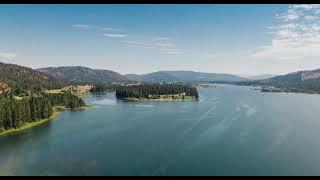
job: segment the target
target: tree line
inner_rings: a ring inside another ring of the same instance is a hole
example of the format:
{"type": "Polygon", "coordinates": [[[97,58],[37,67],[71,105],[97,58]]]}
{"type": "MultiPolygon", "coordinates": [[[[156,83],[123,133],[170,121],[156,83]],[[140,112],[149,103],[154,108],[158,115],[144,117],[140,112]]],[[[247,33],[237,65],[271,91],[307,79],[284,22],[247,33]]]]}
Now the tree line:
{"type": "Polygon", "coordinates": [[[12,93],[5,93],[0,95],[0,131],[6,130],[14,128],[16,129],[21,127],[26,123],[30,123],[38,121],[42,119],[49,118],[53,113],[53,106],[57,106],[60,105],[65,106],[71,108],[75,108],[80,107],[85,105],[82,99],[70,93],[58,94],[46,94],[39,96],[35,96],[35,95],[23,98],[19,100],[14,97],[12,93]]]}
{"type": "Polygon", "coordinates": [[[150,94],[151,95],[156,96],[165,95],[169,95],[185,93],[185,96],[191,96],[196,98],[197,100],[199,97],[198,92],[196,88],[188,85],[174,84],[144,84],[142,85],[123,86],[119,86],[116,90],[116,97],[121,99],[122,98],[148,98],[150,94]]]}
{"type": "Polygon", "coordinates": [[[52,106],[64,106],[67,108],[77,108],[82,107],[86,105],[82,98],[79,97],[69,92],[65,92],[67,93],[53,94],[44,94],[44,97],[49,99],[52,104],[52,106]]]}
{"type": "Polygon", "coordinates": [[[117,88],[121,86],[121,85],[106,83],[95,83],[91,89],[90,88],[90,92],[107,92],[116,91],[117,88]]]}

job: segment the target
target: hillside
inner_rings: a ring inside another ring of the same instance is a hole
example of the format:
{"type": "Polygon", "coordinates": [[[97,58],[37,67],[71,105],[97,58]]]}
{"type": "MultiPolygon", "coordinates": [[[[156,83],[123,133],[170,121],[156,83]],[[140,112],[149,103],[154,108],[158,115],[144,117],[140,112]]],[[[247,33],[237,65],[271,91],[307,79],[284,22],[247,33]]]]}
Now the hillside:
{"type": "Polygon", "coordinates": [[[40,92],[41,90],[48,89],[52,89],[61,88],[68,83],[64,81],[54,78],[43,73],[29,68],[17,65],[11,64],[0,63],[0,78],[1,90],[0,91],[9,90],[11,89],[14,94],[19,94],[23,93],[27,94],[40,92]]]}
{"type": "Polygon", "coordinates": [[[200,72],[188,71],[159,71],[157,72],[140,75],[131,74],[125,75],[128,79],[136,81],[155,82],[172,82],[176,81],[185,82],[199,82],[218,81],[228,81],[232,82],[245,81],[249,79],[247,79],[239,76],[228,74],[205,73],[200,72]]]}
{"type": "Polygon", "coordinates": [[[176,77],[164,72],[153,72],[155,73],[143,74],[144,75],[129,74],[125,75],[126,78],[135,81],[152,82],[172,82],[181,80],[177,77],[176,77]]]}
{"type": "Polygon", "coordinates": [[[294,84],[301,83],[305,83],[311,81],[311,82],[318,81],[320,82],[320,69],[318,69],[314,70],[300,71],[285,75],[277,76],[263,81],[267,82],[278,83],[294,84]]]}
{"type": "Polygon", "coordinates": [[[276,92],[293,92],[314,93],[320,93],[320,69],[315,69],[317,70],[312,70],[300,71],[284,75],[276,76],[272,78],[261,80],[253,80],[235,83],[234,84],[240,85],[244,85],[265,86],[265,90],[267,91],[276,92]],[[266,88],[268,87],[272,87],[272,86],[277,88],[276,89],[270,88],[266,88]]]}
{"type": "Polygon", "coordinates": [[[39,69],[37,70],[50,75],[52,75],[51,76],[67,80],[73,82],[104,82],[108,83],[113,82],[120,82],[127,81],[126,77],[123,76],[115,72],[107,70],[101,70],[93,69],[85,67],[77,66],[65,66],[63,67],[52,67],[39,69]]]}
{"type": "Polygon", "coordinates": [[[282,88],[285,88],[286,90],[302,92],[319,93],[320,93],[320,69],[315,69],[317,70],[312,70],[300,71],[292,73],[285,75],[278,76],[268,79],[259,81],[259,83],[275,86],[282,88]]]}

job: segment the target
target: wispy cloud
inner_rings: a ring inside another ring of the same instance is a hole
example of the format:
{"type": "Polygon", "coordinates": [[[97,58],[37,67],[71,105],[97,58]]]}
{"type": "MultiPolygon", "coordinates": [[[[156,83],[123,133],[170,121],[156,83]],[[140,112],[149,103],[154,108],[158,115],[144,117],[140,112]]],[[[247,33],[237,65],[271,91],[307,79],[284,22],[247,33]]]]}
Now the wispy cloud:
{"type": "Polygon", "coordinates": [[[72,25],[72,27],[86,30],[90,29],[92,30],[96,30],[107,31],[118,32],[122,31],[121,29],[109,27],[105,27],[93,25],[81,24],[74,24],[76,25],[72,25]]]}
{"type": "Polygon", "coordinates": [[[123,40],[119,42],[130,44],[133,45],[152,45],[149,43],[143,42],[143,41],[129,40],[123,40]]]}
{"type": "Polygon", "coordinates": [[[126,37],[129,35],[123,34],[104,34],[104,36],[108,37],[117,38],[121,38],[126,37]]]}
{"type": "Polygon", "coordinates": [[[159,47],[162,48],[172,48],[177,46],[173,43],[169,42],[157,42],[159,43],[155,43],[154,45],[159,47]]]}
{"type": "MultiPolygon", "coordinates": [[[[120,42],[128,45],[128,47],[136,48],[151,49],[156,49],[160,51],[165,52],[168,54],[184,54],[184,52],[180,50],[177,50],[177,45],[174,38],[168,37],[162,37],[158,36],[160,37],[146,38],[144,40],[132,38],[125,40],[121,40],[120,42]]],[[[76,25],[72,25],[72,27],[86,30],[90,29],[91,30],[103,31],[105,33],[103,34],[105,37],[114,38],[125,38],[129,36],[128,34],[124,34],[122,30],[117,28],[109,27],[97,26],[93,25],[81,24],[74,24],[76,25]]]]}
{"type": "Polygon", "coordinates": [[[140,48],[151,49],[155,47],[149,46],[143,46],[139,45],[141,46],[133,45],[129,45],[129,47],[136,48],[140,48]]]}
{"type": "Polygon", "coordinates": [[[10,60],[15,59],[17,55],[14,53],[4,52],[0,52],[0,60],[10,60]]]}
{"type": "Polygon", "coordinates": [[[165,53],[169,54],[184,54],[184,52],[180,51],[169,51],[165,53]]]}
{"type": "Polygon", "coordinates": [[[122,31],[122,30],[115,28],[105,27],[101,27],[103,28],[99,28],[104,31],[109,31],[118,32],[122,31]]]}
{"type": "Polygon", "coordinates": [[[158,37],[154,38],[151,38],[146,40],[140,41],[142,40],[124,40],[120,42],[125,43],[129,45],[129,47],[140,48],[156,49],[164,52],[168,54],[183,54],[184,52],[176,50],[177,45],[176,44],[174,39],[173,38],[165,37],[158,37]]]}
{"type": "Polygon", "coordinates": [[[309,4],[311,5],[289,5],[287,12],[282,13],[275,16],[275,18],[279,20],[279,24],[275,26],[268,27],[268,33],[272,35],[273,37],[271,44],[260,47],[256,49],[254,53],[251,54],[251,57],[257,58],[286,60],[316,58],[320,58],[320,20],[319,15],[320,9],[320,5],[316,4],[316,5],[309,4]]]}
{"type": "Polygon", "coordinates": [[[72,27],[82,29],[86,29],[86,30],[94,27],[89,25],[83,24],[74,24],[76,25],[72,25],[72,27]]]}
{"type": "Polygon", "coordinates": [[[153,41],[165,41],[174,40],[172,38],[168,37],[157,37],[153,39],[155,40],[153,41]]]}
{"type": "Polygon", "coordinates": [[[176,47],[175,40],[171,38],[165,37],[158,37],[154,39],[153,38],[153,42],[154,46],[156,46],[160,48],[172,48],[176,47]]]}

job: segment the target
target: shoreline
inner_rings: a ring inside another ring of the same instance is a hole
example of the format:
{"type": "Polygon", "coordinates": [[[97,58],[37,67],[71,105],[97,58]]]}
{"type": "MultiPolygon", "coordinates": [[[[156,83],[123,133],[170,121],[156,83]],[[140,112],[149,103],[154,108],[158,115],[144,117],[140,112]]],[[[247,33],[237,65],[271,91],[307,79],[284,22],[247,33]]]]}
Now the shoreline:
{"type": "Polygon", "coordinates": [[[29,129],[42,124],[50,121],[57,117],[60,113],[59,111],[55,110],[54,110],[53,114],[48,118],[42,119],[38,121],[30,123],[25,123],[22,127],[15,129],[4,130],[4,131],[0,133],[0,136],[3,136],[8,135],[12,133],[18,132],[29,129]]]}
{"type": "Polygon", "coordinates": [[[53,107],[53,113],[49,118],[41,119],[35,122],[29,123],[25,123],[22,127],[15,129],[3,130],[5,131],[0,132],[0,137],[8,135],[14,133],[26,130],[34,127],[45,123],[55,119],[61,112],[61,111],[68,110],[73,110],[82,109],[93,108],[96,106],[90,105],[85,105],[87,106],[76,108],[67,108],[64,106],[57,106],[53,107]]]}
{"type": "Polygon", "coordinates": [[[316,95],[320,95],[320,92],[313,91],[309,90],[311,91],[306,90],[285,88],[280,87],[268,86],[263,87],[251,86],[252,87],[256,87],[252,90],[255,90],[259,91],[263,93],[282,93],[291,94],[289,93],[294,94],[305,94],[316,95]]]}
{"type": "Polygon", "coordinates": [[[71,110],[78,110],[83,109],[94,108],[97,106],[91,105],[86,105],[86,106],[75,108],[68,108],[64,106],[54,106],[53,109],[55,111],[71,110]]]}
{"type": "MultiPolygon", "coordinates": [[[[221,83],[221,85],[235,86],[244,87],[249,87],[253,88],[250,90],[258,91],[262,93],[267,93],[284,94],[297,94],[314,95],[320,95],[320,92],[309,90],[298,89],[290,88],[275,87],[281,91],[268,91],[263,90],[263,89],[262,85],[253,85],[235,84],[221,83]]],[[[268,87],[273,87],[271,86],[265,86],[268,87]]]]}

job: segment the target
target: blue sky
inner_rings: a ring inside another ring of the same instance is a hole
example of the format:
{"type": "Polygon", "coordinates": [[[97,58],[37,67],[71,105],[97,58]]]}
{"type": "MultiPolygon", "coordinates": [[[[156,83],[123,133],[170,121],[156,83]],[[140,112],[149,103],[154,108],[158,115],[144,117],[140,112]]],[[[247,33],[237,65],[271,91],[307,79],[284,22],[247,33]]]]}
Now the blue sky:
{"type": "Polygon", "coordinates": [[[320,68],[320,55],[318,51],[320,44],[320,7],[316,5],[0,5],[0,55],[1,61],[23,65],[34,68],[69,65],[79,65],[94,68],[113,70],[122,74],[131,73],[146,73],[161,70],[190,70],[207,72],[241,74],[252,75],[268,73],[283,74],[298,70],[320,68]]]}

